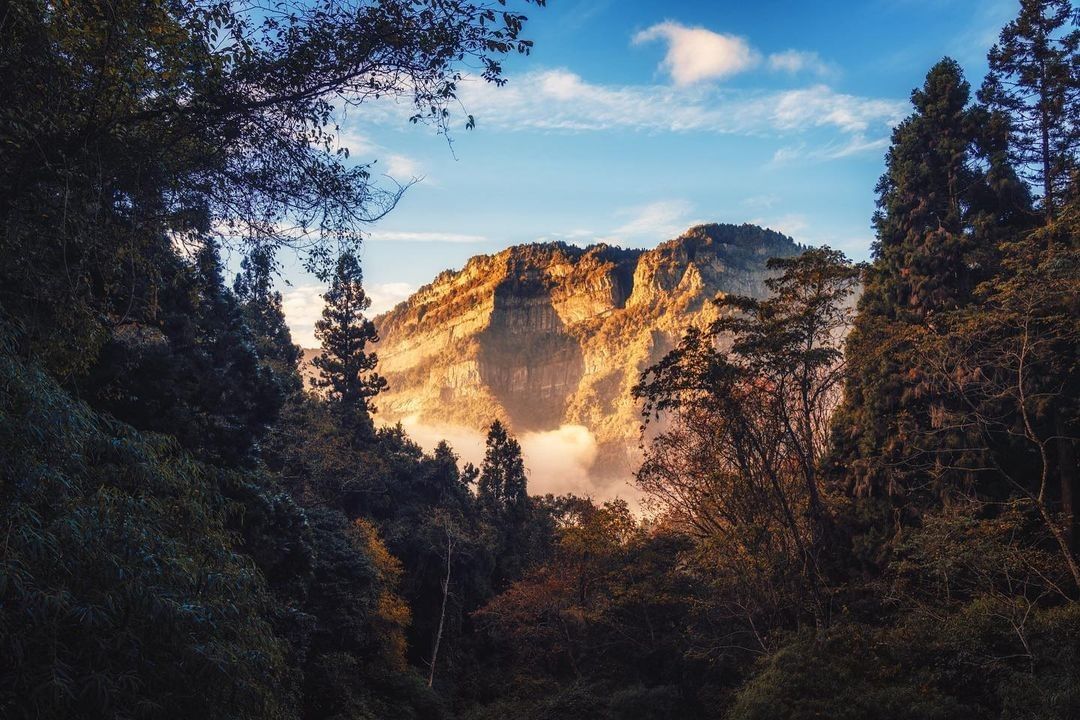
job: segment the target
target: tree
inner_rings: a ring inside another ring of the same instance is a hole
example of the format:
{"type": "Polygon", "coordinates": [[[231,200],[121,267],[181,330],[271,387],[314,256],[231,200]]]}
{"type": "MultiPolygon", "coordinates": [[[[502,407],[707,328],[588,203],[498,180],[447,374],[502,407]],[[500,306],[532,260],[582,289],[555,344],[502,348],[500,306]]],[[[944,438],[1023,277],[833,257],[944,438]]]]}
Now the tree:
{"type": "Polygon", "coordinates": [[[519,511],[528,503],[527,484],[520,446],[517,440],[510,436],[505,427],[500,421],[496,420],[491,425],[487,434],[485,455],[478,482],[478,493],[482,507],[492,515],[507,514],[519,511]]]}
{"type": "Polygon", "coordinates": [[[477,485],[478,501],[483,518],[489,529],[496,562],[493,582],[494,588],[501,589],[509,582],[520,578],[534,553],[535,538],[530,535],[532,504],[527,491],[527,480],[519,443],[507,431],[502,423],[496,419],[490,426],[486,441],[486,450],[477,485]]]}
{"type": "Polygon", "coordinates": [[[225,517],[226,503],[217,485],[215,468],[199,463],[166,436],[140,433],[74,399],[39,369],[3,354],[0,358],[0,512],[0,579],[0,714],[7,718],[74,717],[295,718],[289,691],[292,684],[288,645],[273,630],[274,609],[264,579],[238,549],[225,517]]]}
{"type": "Polygon", "coordinates": [[[352,253],[346,252],[340,256],[329,290],[323,296],[326,303],[322,317],[315,325],[315,335],[322,343],[322,352],[312,360],[312,364],[318,371],[318,377],[312,380],[314,387],[326,390],[327,398],[336,405],[351,422],[362,421],[370,425],[370,414],[375,410],[370,400],[386,387],[386,380],[376,373],[377,355],[366,350],[368,342],[378,342],[378,335],[373,322],[364,316],[371,303],[362,286],[362,272],[358,261],[352,253]]]}
{"type": "Polygon", "coordinates": [[[846,351],[852,370],[845,389],[845,403],[839,419],[836,460],[852,492],[862,496],[895,495],[928,484],[896,470],[908,437],[927,415],[928,399],[916,397],[912,377],[918,373],[918,353],[908,343],[907,327],[935,322],[936,315],[968,305],[975,287],[993,273],[997,262],[997,244],[1023,225],[1029,216],[1028,194],[1008,165],[1002,118],[969,105],[969,87],[957,62],[946,58],[930,69],[923,87],[911,93],[915,112],[895,128],[884,174],[877,185],[878,209],[873,218],[877,237],[846,351]]]}
{"type": "Polygon", "coordinates": [[[234,281],[234,293],[241,305],[246,323],[255,338],[256,346],[261,362],[273,372],[284,394],[291,395],[302,389],[302,381],[299,371],[299,364],[302,356],[301,349],[293,343],[283,310],[281,293],[273,289],[273,274],[277,270],[271,248],[256,247],[241,261],[241,271],[234,281]]]}
{"type": "MultiPolygon", "coordinates": [[[[913,341],[924,358],[926,392],[937,398],[931,424],[913,444],[911,462],[931,463],[939,473],[966,469],[1005,483],[1007,497],[1034,512],[1050,536],[1075,588],[1080,589],[1080,568],[1074,548],[1075,459],[1070,450],[1080,435],[1076,399],[1080,386],[1075,349],[1080,343],[1080,322],[1074,306],[1080,294],[1080,253],[1076,246],[1064,246],[1051,256],[1026,239],[1010,244],[1003,271],[980,288],[978,307],[949,314],[938,327],[920,329],[913,341]],[[937,438],[946,433],[965,438],[961,445],[939,443],[937,438]]],[[[1001,502],[1003,498],[983,493],[980,500],[1001,502]]]]}
{"type": "Polygon", "coordinates": [[[0,25],[0,253],[7,259],[0,271],[0,306],[19,328],[20,351],[41,353],[60,377],[83,371],[112,331],[132,320],[147,320],[154,315],[161,257],[178,245],[212,234],[237,245],[295,248],[311,268],[326,274],[333,266],[333,246],[356,246],[360,228],[392,209],[404,188],[373,179],[369,163],[352,161],[338,145],[343,110],[379,97],[401,98],[416,108],[412,120],[448,129],[463,67],[472,67],[486,82],[503,83],[502,57],[530,51],[520,8],[478,1],[388,0],[357,2],[287,0],[270,10],[214,0],[78,2],[54,6],[41,0],[17,0],[6,5],[0,25]]]}
{"type": "Polygon", "coordinates": [[[1012,156],[1015,164],[1033,184],[1040,187],[1042,211],[1046,223],[1053,220],[1066,196],[1071,174],[1076,170],[1076,153],[1080,143],[1080,29],[1075,26],[1076,15],[1070,0],[1021,0],[1019,15],[1001,31],[999,42],[993,46],[988,55],[990,70],[979,93],[979,100],[1008,115],[1013,131],[1012,156]]]}
{"type": "MultiPolygon", "coordinates": [[[[810,250],[795,258],[771,259],[768,266],[781,274],[766,281],[773,295],[765,300],[734,296],[716,298],[722,316],[705,330],[691,329],[677,348],[644,373],[633,393],[644,401],[644,417],[670,413],[672,425],[649,444],[637,481],[674,523],[699,540],[708,552],[733,564],[723,572],[737,585],[751,583],[761,598],[776,598],[759,606],[767,614],[808,609],[817,624],[829,622],[819,559],[830,523],[819,466],[830,444],[831,415],[839,400],[844,371],[840,345],[851,314],[849,298],[855,291],[859,272],[839,252],[826,248],[810,250]],[[774,597],[778,588],[788,588],[794,597],[774,597]]],[[[747,614],[752,627],[755,611],[747,614]]]]}

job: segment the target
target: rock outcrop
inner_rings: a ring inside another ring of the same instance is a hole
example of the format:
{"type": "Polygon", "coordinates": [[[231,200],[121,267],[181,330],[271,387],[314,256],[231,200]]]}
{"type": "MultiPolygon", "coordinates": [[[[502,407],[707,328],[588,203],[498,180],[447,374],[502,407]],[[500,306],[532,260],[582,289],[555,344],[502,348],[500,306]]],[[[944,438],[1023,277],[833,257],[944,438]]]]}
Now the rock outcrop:
{"type": "Polygon", "coordinates": [[[583,425],[593,433],[599,445],[595,472],[625,475],[633,463],[641,419],[630,391],[642,371],[672,348],[689,325],[703,325],[716,317],[711,299],[719,293],[764,295],[767,258],[794,255],[802,249],[787,237],[755,226],[699,225],[651,250],[628,250],[601,244],[583,248],[558,243],[515,246],[496,254],[471,258],[461,271],[446,271],[391,311],[377,318],[379,367],[390,388],[377,399],[381,419],[393,421],[411,417],[427,425],[461,426],[481,430],[498,417],[518,432],[552,429],[566,424],[583,425]]]}

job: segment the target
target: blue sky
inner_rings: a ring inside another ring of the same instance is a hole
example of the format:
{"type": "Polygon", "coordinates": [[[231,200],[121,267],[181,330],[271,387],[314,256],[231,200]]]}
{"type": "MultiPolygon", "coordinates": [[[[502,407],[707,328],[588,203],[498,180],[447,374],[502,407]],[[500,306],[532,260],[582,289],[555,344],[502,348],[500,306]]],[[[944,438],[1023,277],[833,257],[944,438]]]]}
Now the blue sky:
{"type": "MultiPolygon", "coordinates": [[[[1018,7],[1016,0],[869,0],[801,2],[650,2],[630,0],[550,0],[547,9],[530,8],[526,35],[536,42],[533,54],[506,63],[507,86],[498,89],[473,79],[462,83],[462,106],[476,117],[476,129],[465,131],[463,115],[454,122],[453,148],[431,128],[408,124],[409,108],[388,104],[363,106],[342,119],[342,139],[356,161],[376,161],[375,171],[403,182],[420,177],[389,216],[369,230],[362,258],[374,312],[385,310],[446,268],[460,268],[469,257],[524,242],[559,239],[580,244],[603,242],[649,248],[697,222],[755,222],[787,233],[803,243],[833,245],[857,260],[868,257],[874,194],[891,126],[908,112],[908,96],[932,64],[946,54],[959,60],[976,88],[985,72],[985,52],[1018,7]]],[[[312,346],[311,327],[321,308],[319,283],[286,259],[286,312],[298,343],[312,346]]]]}

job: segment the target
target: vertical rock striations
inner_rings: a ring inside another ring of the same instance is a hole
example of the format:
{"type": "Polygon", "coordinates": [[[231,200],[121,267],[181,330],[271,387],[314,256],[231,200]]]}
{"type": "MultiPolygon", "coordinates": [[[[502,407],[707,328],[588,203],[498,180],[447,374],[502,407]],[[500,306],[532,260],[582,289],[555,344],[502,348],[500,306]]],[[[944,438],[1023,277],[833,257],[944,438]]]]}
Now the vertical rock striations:
{"type": "Polygon", "coordinates": [[[671,349],[689,325],[707,323],[716,316],[710,299],[722,292],[763,296],[767,258],[794,255],[802,249],[788,237],[755,226],[699,225],[651,250],[626,250],[602,244],[583,248],[556,243],[515,246],[494,255],[472,257],[460,272],[444,272],[405,302],[376,319],[381,339],[378,348],[381,371],[391,386],[378,400],[381,416],[391,421],[413,416],[427,425],[453,425],[483,430],[494,417],[507,422],[517,431],[554,429],[564,424],[585,425],[595,436],[601,449],[596,463],[598,474],[628,475],[637,443],[641,417],[629,393],[641,371],[671,349]]]}

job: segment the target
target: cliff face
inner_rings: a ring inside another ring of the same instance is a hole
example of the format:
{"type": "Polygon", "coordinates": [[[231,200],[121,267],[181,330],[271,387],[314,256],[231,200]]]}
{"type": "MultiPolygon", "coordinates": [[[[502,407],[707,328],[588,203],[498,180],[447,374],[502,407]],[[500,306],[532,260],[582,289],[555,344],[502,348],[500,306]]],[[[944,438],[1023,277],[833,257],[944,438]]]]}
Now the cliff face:
{"type": "Polygon", "coordinates": [[[553,429],[565,424],[586,426],[599,442],[596,470],[625,475],[637,444],[641,416],[629,392],[643,370],[671,349],[688,326],[709,323],[716,312],[709,300],[719,293],[763,295],[766,259],[795,254],[801,249],[788,237],[752,226],[702,225],[651,250],[625,250],[604,245],[579,248],[557,243],[516,246],[494,255],[473,257],[460,272],[444,272],[405,302],[375,320],[380,333],[379,370],[390,383],[377,402],[382,419],[393,421],[411,417],[427,425],[451,425],[482,430],[496,417],[518,432],[553,429]]]}

